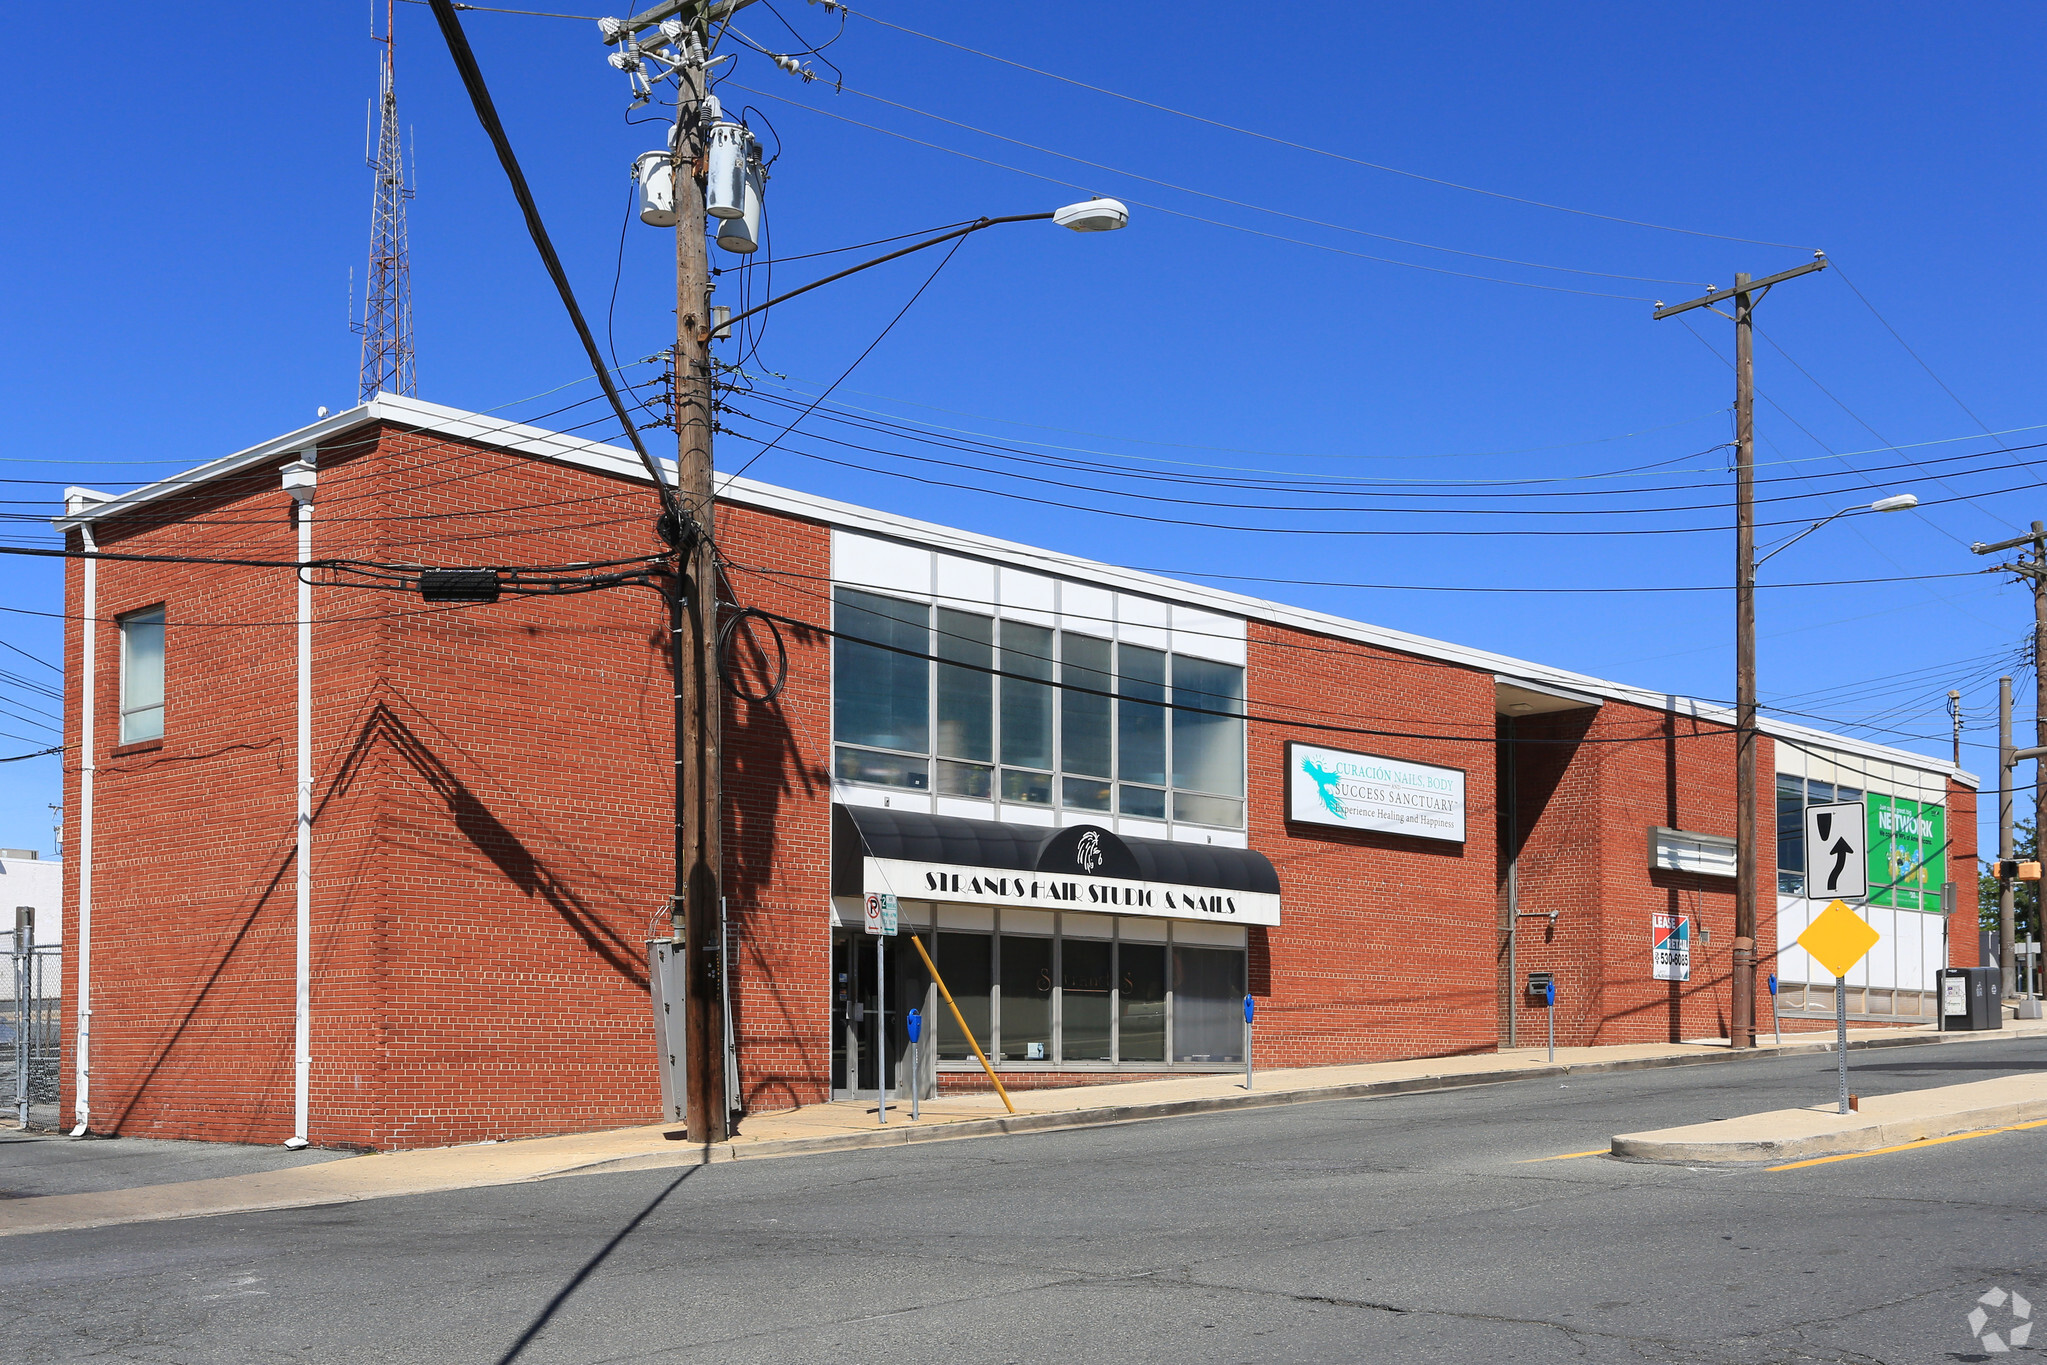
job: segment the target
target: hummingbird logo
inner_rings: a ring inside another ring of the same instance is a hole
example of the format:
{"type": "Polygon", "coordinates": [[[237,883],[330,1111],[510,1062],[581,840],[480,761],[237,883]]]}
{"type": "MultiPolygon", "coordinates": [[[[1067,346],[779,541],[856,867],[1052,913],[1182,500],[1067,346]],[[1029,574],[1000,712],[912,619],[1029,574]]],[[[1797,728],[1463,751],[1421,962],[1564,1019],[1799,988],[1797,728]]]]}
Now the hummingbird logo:
{"type": "Polygon", "coordinates": [[[1319,797],[1329,812],[1339,818],[1348,818],[1348,814],[1337,792],[1341,779],[1340,775],[1321,766],[1312,760],[1303,758],[1301,766],[1303,773],[1316,783],[1319,797]]]}

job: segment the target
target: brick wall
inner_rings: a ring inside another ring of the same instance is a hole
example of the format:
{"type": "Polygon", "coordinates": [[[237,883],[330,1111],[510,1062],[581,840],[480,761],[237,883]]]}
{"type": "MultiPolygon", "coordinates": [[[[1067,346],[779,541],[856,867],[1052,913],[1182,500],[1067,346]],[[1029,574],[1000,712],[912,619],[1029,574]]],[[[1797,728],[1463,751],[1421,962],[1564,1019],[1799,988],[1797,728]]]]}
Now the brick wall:
{"type": "MultiPolygon", "coordinates": [[[[643,941],[666,931],[672,848],[670,687],[663,603],[647,588],[449,608],[362,588],[316,588],[311,1136],[318,1145],[390,1148],[603,1127],[659,1117],[643,941]]],[[[295,585],[288,570],[101,563],[91,1112],[97,1130],[257,1142],[281,1141],[293,1128],[295,585]],[[162,602],[167,606],[166,735],[158,745],[117,746],[119,642],[109,617],[162,602]]],[[[738,941],[734,999],[749,1103],[769,1108],[817,1099],[826,1068],[828,791],[822,768],[829,678],[823,638],[784,628],[791,684],[771,705],[727,698],[727,876],[738,941]]],[[[626,557],[650,549],[651,499],[645,487],[412,431],[369,429],[322,450],[314,555],[388,561],[546,564],[626,557]]],[[[104,550],[272,559],[296,557],[287,499],[271,466],[97,531],[104,550]]],[[[719,532],[729,556],[821,577],[829,568],[823,528],[729,508],[719,532]]],[[[797,617],[819,614],[781,579],[733,575],[741,600],[797,617]]],[[[66,724],[75,743],[81,719],[74,670],[66,724]]],[[[83,566],[72,561],[67,594],[81,605],[83,566]]]]}
{"type": "MultiPolygon", "coordinates": [[[[1727,1033],[1734,923],[1734,880],[1651,868],[1647,832],[1657,826],[1731,837],[1734,833],[1734,745],[1730,730],[1681,716],[1610,701],[1598,709],[1561,712],[1519,720],[1520,910],[1554,919],[1521,918],[1514,992],[1523,1047],[1546,1040],[1545,1006],[1522,990],[1528,971],[1552,971],[1558,983],[1556,1034],[1560,1046],[1669,1041],[1727,1033]],[[1652,916],[1657,913],[1692,915],[1692,971],[1688,982],[1655,981],[1651,972],[1652,916]]],[[[1774,819],[1759,820],[1758,976],[1767,974],[1774,951],[1774,819]]],[[[1757,761],[1760,775],[1772,772],[1772,747],[1763,737],[1757,761]]]]}
{"type": "Polygon", "coordinates": [[[1946,827],[1950,840],[1948,876],[1955,884],[1957,904],[1947,908],[1949,965],[1959,967],[1987,965],[1979,961],[1979,937],[1978,880],[1980,876],[1977,790],[1950,778],[1948,783],[1946,827]]]}
{"type": "Polygon", "coordinates": [[[1259,1060],[1274,1067],[1469,1053],[1495,1046],[1495,937],[1491,928],[1495,880],[1493,684],[1492,675],[1252,621],[1249,632],[1247,692],[1254,717],[1249,734],[1249,841],[1275,863],[1282,889],[1282,927],[1250,930],[1250,991],[1259,998],[1259,1060]],[[1285,745],[1292,740],[1465,770],[1468,834],[1464,844],[1287,822],[1285,745]]]}
{"type": "MultiPolygon", "coordinates": [[[[643,945],[666,930],[672,842],[671,683],[662,598],[645,588],[447,607],[358,586],[316,588],[312,1141],[377,1150],[625,1125],[660,1117],[643,945]]],[[[1288,1066],[1483,1052],[1500,1043],[1510,991],[1524,1046],[1540,1040],[1544,1017],[1518,990],[1530,969],[1557,973],[1559,1043],[1617,1043],[1724,1033],[1733,932],[1732,881],[1651,870],[1649,826],[1733,834],[1733,747],[1727,730],[1623,703],[1520,720],[1513,739],[1521,910],[1556,916],[1522,920],[1514,982],[1504,963],[1502,815],[1495,796],[1505,755],[1490,673],[1253,621],[1248,643],[1250,839],[1279,869],[1284,925],[1249,933],[1261,1065],[1288,1066]],[[1291,739],[1464,770],[1467,838],[1455,843],[1288,823],[1284,745],[1291,739]],[[1695,916],[1692,981],[1650,979],[1650,914],[1695,916]]],[[[292,1132],[295,582],[276,568],[101,563],[100,618],[160,603],[168,609],[166,733],[160,744],[118,746],[118,631],[99,630],[92,1113],[100,1131],[274,1143],[292,1132]]],[[[726,600],[786,619],[745,623],[728,657],[742,692],[724,697],[725,861],[742,1097],[757,1112],[825,1099],[830,1067],[830,644],[828,622],[829,535],[821,525],[742,507],[719,509],[726,600]]],[[[322,449],[314,555],[386,562],[548,564],[625,558],[653,551],[651,494],[640,484],[400,428],[366,428],[322,449]]],[[[105,550],[290,559],[296,544],[274,468],[286,458],[99,529],[105,550]]],[[[1769,971],[1774,820],[1763,819],[1759,973],[1769,971]]],[[[1957,868],[1973,859],[1973,792],[1950,794],[1957,868]]],[[[78,668],[66,701],[68,739],[79,738],[78,668]]],[[[66,581],[74,616],[82,608],[82,565],[66,581]]]]}

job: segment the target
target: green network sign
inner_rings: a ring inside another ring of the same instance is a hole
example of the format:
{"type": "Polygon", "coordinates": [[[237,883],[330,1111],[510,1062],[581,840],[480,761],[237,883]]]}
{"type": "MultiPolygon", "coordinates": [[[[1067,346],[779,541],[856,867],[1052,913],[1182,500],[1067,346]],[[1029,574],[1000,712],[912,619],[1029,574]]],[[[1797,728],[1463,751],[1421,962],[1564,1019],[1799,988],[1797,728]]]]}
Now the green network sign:
{"type": "Polygon", "coordinates": [[[1944,909],[1939,901],[1945,877],[1946,834],[1943,806],[1872,793],[1867,794],[1868,904],[1906,909],[1936,911],[1944,909]]]}

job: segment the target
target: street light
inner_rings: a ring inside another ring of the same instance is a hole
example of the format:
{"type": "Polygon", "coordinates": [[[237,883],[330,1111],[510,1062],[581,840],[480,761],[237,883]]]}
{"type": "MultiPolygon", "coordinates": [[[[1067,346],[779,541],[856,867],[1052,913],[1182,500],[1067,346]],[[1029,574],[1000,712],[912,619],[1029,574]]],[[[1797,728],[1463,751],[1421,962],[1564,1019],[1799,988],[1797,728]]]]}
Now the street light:
{"type": "Polygon", "coordinates": [[[790,291],[730,317],[716,318],[712,326],[700,329],[699,344],[729,335],[729,329],[743,320],[804,293],[889,261],[998,225],[1049,220],[1076,232],[1087,233],[1118,230],[1127,224],[1130,210],[1120,201],[1108,198],[1096,198],[1040,213],[977,219],[968,225],[842,270],[790,291]]]}
{"type": "MultiPolygon", "coordinates": [[[[1753,960],[1755,927],[1754,912],[1754,832],[1756,828],[1756,788],[1751,758],[1748,770],[1738,773],[1737,856],[1737,873],[1748,873],[1746,897],[1738,880],[1736,956],[1747,943],[1749,962],[1736,964],[1733,993],[1737,998],[1730,1027],[1730,1046],[1753,1046],[1753,960]],[[1744,966],[1751,975],[1744,981],[1744,966]]],[[[1753,735],[1757,707],[1755,668],[1755,625],[1753,608],[1737,612],[1737,742],[1753,735]]],[[[1903,492],[1845,508],[1816,521],[1742,567],[1752,601],[1755,570],[1774,555],[1840,517],[1861,512],[1887,513],[1917,508],[1917,495],[1903,492]]]]}
{"type": "Polygon", "coordinates": [[[1771,557],[1838,518],[1852,513],[1865,511],[1883,513],[1915,509],[1919,505],[1916,495],[1908,493],[1885,496],[1869,504],[1842,509],[1817,521],[1766,552],[1756,562],[1757,569],[1771,557]]]}
{"type": "MultiPolygon", "coordinates": [[[[1097,198],[1034,214],[986,217],[817,280],[733,315],[711,307],[703,231],[707,210],[701,187],[691,175],[673,175],[678,240],[676,384],[677,494],[683,507],[694,509],[695,521],[675,520],[675,570],[668,596],[671,655],[674,672],[675,878],[670,908],[682,949],[687,1047],[685,1117],[690,1141],[709,1142],[729,1138],[730,1097],[725,1094],[724,1054],[731,1043],[716,996],[728,988],[719,965],[725,935],[719,833],[724,811],[718,733],[717,675],[717,568],[710,535],[715,498],[711,441],[715,400],[711,343],[754,315],[844,277],[1000,224],[1050,220],[1075,232],[1109,232],[1126,226],[1129,209],[1115,199],[1097,198]]],[[[688,165],[699,149],[686,138],[676,146],[677,165],[688,165]]],[[[703,89],[702,65],[694,67],[693,88],[703,89]]]]}

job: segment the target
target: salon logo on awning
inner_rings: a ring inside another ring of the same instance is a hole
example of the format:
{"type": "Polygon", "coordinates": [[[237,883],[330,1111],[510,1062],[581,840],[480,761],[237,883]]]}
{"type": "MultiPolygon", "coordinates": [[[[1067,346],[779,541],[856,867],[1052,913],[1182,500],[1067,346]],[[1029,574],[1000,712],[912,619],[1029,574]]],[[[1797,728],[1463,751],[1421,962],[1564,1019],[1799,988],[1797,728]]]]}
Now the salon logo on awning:
{"type": "Polygon", "coordinates": [[[1091,873],[1103,863],[1104,856],[1101,846],[1100,835],[1092,829],[1083,832],[1077,842],[1075,854],[1075,863],[1084,872],[1091,873]]]}

